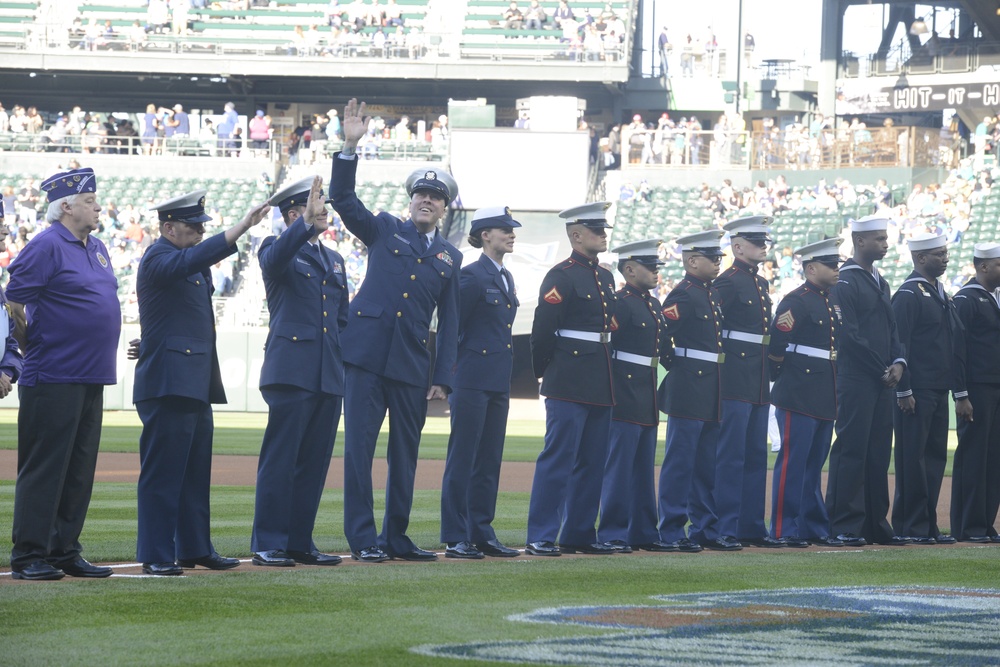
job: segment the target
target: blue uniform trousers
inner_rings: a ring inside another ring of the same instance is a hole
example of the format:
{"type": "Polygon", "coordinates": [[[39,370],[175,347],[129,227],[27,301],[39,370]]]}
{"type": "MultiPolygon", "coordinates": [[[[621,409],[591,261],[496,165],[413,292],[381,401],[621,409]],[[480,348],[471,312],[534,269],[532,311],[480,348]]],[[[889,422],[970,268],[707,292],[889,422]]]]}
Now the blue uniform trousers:
{"type": "Polygon", "coordinates": [[[949,399],[947,390],[914,388],[912,394],[916,405],[914,414],[904,414],[897,405],[893,406],[895,441],[894,469],[895,473],[895,492],[892,510],[892,525],[896,534],[902,536],[935,537],[940,534],[937,522],[937,507],[946,464],[949,417],[949,399]]]}
{"type": "Polygon", "coordinates": [[[661,541],[672,542],[685,538],[685,525],[691,521],[690,536],[695,541],[716,539],[720,536],[715,529],[716,518],[712,509],[712,494],[715,477],[715,463],[720,423],[678,417],[668,417],[666,447],[659,480],[659,521],[658,530],[661,541]]]}
{"type": "Polygon", "coordinates": [[[251,551],[288,550],[308,552],[316,548],[311,537],[329,466],[342,408],[342,397],[329,394],[314,392],[291,386],[269,386],[260,390],[269,408],[269,417],[262,443],[258,465],[254,521],[251,542],[251,551]]]}
{"type": "Polygon", "coordinates": [[[345,434],[344,467],[344,530],[351,549],[356,551],[377,545],[391,555],[407,553],[415,548],[415,544],[405,535],[411,509],[419,442],[427,411],[426,388],[395,381],[350,364],[345,364],[346,393],[344,404],[345,434]],[[385,510],[381,533],[376,535],[371,471],[377,440],[387,409],[389,413],[389,435],[387,452],[388,472],[385,494],[385,510]]]}
{"type": "Polygon", "coordinates": [[[952,485],[951,534],[961,541],[976,536],[996,536],[997,532],[994,526],[1000,506],[1000,440],[1000,384],[968,383],[969,398],[972,405],[974,422],[962,421],[957,425],[958,446],[954,455],[952,485]]]}
{"type": "Polygon", "coordinates": [[[598,406],[546,398],[546,430],[543,449],[537,459],[529,507],[527,542],[549,541],[569,545],[588,545],[597,542],[595,526],[600,506],[600,489],[606,460],[612,410],[611,406],[598,406]]]}
{"type": "Polygon", "coordinates": [[[771,536],[775,538],[794,537],[806,539],[830,536],[830,523],[822,492],[821,475],[830,449],[834,426],[833,420],[821,420],[777,407],[776,414],[781,436],[781,447],[774,466],[772,489],[771,536]]]}
{"type": "Polygon", "coordinates": [[[718,519],[717,530],[720,535],[749,539],[759,539],[768,534],[764,520],[767,476],[767,428],[769,404],[759,405],[740,400],[724,399],[722,405],[714,491],[714,510],[718,519]]]}
{"type": "Polygon", "coordinates": [[[630,544],[649,544],[658,540],[654,467],[657,429],[655,425],[645,426],[629,422],[612,420],[608,453],[602,488],[598,540],[602,542],[620,540],[630,544]]]}
{"type": "Polygon", "coordinates": [[[451,408],[451,432],[442,484],[441,507],[441,539],[443,543],[466,541],[475,543],[495,540],[496,536],[491,524],[494,518],[509,407],[509,392],[494,392],[456,387],[448,398],[451,408]]]}
{"type": "Polygon", "coordinates": [[[168,396],[140,401],[134,405],[144,426],[139,441],[141,469],[138,482],[138,512],[137,559],[145,563],[172,562],[179,559],[195,559],[215,553],[210,538],[210,493],[213,433],[214,429],[212,406],[208,403],[185,397],[168,396]]]}

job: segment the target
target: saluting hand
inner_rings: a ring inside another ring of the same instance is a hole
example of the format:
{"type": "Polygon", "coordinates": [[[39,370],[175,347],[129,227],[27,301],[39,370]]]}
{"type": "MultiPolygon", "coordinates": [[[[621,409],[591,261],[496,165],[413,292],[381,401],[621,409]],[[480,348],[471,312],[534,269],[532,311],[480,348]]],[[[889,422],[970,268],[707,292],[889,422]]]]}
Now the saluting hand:
{"type": "Polygon", "coordinates": [[[361,138],[367,131],[368,123],[369,119],[365,117],[366,107],[366,102],[358,103],[356,98],[352,98],[346,105],[342,122],[342,127],[345,139],[345,144],[354,147],[361,138]]]}
{"type": "Polygon", "coordinates": [[[329,217],[326,209],[325,198],[322,187],[324,182],[320,176],[315,176],[311,185],[309,196],[303,216],[306,223],[312,226],[315,232],[319,233],[328,229],[329,225],[329,217]]]}

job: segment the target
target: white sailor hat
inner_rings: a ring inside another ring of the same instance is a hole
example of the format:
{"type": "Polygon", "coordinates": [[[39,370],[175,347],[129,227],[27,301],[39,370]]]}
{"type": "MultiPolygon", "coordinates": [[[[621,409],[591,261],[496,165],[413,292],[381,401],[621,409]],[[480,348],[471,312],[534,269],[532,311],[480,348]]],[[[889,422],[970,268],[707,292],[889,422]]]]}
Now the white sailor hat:
{"type": "Polygon", "coordinates": [[[945,235],[940,233],[922,232],[913,235],[907,242],[909,248],[911,252],[925,251],[944,247],[948,244],[945,235]]]}
{"type": "Polygon", "coordinates": [[[514,220],[509,207],[503,206],[498,207],[486,207],[478,209],[474,215],[470,230],[470,235],[475,236],[481,231],[493,228],[514,228],[523,226],[518,221],[514,220]]]}
{"type": "Polygon", "coordinates": [[[875,231],[882,231],[886,230],[889,222],[888,218],[881,214],[872,214],[859,219],[850,221],[850,229],[852,233],[875,231]]]}
{"type": "Polygon", "coordinates": [[[559,213],[559,217],[564,219],[566,225],[581,224],[593,229],[600,229],[611,228],[606,219],[606,213],[612,203],[608,201],[599,201],[572,207],[564,210],[559,213]]]}
{"type": "Polygon", "coordinates": [[[635,261],[653,268],[664,265],[664,262],[659,259],[658,248],[661,242],[661,239],[646,239],[620,245],[610,250],[617,254],[619,262],[628,261],[635,261]]]}
{"type": "Polygon", "coordinates": [[[418,169],[411,173],[406,181],[406,191],[411,198],[417,191],[428,191],[433,192],[444,197],[448,205],[458,196],[458,187],[453,177],[448,173],[442,170],[428,169],[418,169]]]}
{"type": "Polygon", "coordinates": [[[838,248],[843,241],[841,238],[830,238],[803,246],[795,250],[794,254],[799,256],[802,263],[804,265],[810,262],[819,262],[833,268],[839,267],[840,261],[840,256],[838,248]]]}
{"type": "Polygon", "coordinates": [[[769,234],[772,230],[769,226],[773,221],[773,218],[769,216],[750,216],[731,221],[724,225],[723,229],[729,233],[731,237],[740,237],[752,241],[771,241],[769,234]]]}
{"type": "Polygon", "coordinates": [[[677,242],[685,252],[696,252],[710,258],[721,257],[723,253],[721,247],[720,241],[724,235],[723,231],[719,229],[713,229],[686,235],[678,238],[677,242]]]}
{"type": "Polygon", "coordinates": [[[207,190],[201,189],[158,203],[150,208],[158,212],[160,222],[172,221],[196,224],[210,221],[211,217],[205,214],[205,197],[207,190]]]}
{"type": "Polygon", "coordinates": [[[973,256],[977,259],[993,259],[1000,258],[1000,243],[991,242],[989,243],[978,243],[974,245],[974,251],[973,256]]]}
{"type": "MultiPolygon", "coordinates": [[[[309,194],[314,180],[314,176],[309,176],[287,185],[272,195],[268,202],[271,206],[277,206],[283,214],[295,206],[303,206],[307,204],[309,194]]],[[[324,199],[325,203],[332,203],[332,199],[324,199]]]]}

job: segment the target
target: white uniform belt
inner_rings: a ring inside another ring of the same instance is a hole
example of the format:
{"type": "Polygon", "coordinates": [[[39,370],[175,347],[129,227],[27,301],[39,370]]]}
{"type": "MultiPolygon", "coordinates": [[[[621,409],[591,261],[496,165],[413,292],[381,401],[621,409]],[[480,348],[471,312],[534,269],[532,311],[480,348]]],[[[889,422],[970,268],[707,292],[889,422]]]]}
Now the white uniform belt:
{"type": "Polygon", "coordinates": [[[639,355],[616,350],[612,353],[614,358],[623,361],[635,364],[642,366],[656,368],[658,365],[658,358],[639,355]]]}
{"type": "Polygon", "coordinates": [[[564,329],[560,329],[555,332],[557,336],[562,337],[569,338],[591,342],[604,343],[609,343],[611,339],[611,332],[595,332],[572,330],[564,329]]]}
{"type": "Polygon", "coordinates": [[[787,348],[787,352],[792,352],[812,357],[836,361],[836,351],[827,350],[798,344],[790,344],[787,348]]]}
{"type": "Polygon", "coordinates": [[[729,330],[723,330],[722,333],[723,338],[728,338],[734,340],[756,344],[768,345],[770,341],[770,336],[729,330]]]}
{"type": "Polygon", "coordinates": [[[714,353],[679,347],[674,349],[674,355],[680,357],[685,357],[715,363],[723,363],[725,358],[725,353],[714,353]]]}

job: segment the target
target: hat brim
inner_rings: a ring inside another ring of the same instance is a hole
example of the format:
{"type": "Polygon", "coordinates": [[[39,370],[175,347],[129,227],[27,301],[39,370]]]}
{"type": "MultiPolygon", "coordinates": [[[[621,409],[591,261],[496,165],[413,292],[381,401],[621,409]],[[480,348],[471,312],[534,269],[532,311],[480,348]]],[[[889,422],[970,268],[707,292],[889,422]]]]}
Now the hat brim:
{"type": "Polygon", "coordinates": [[[181,218],[174,218],[167,221],[174,222],[180,222],[190,224],[198,224],[208,222],[212,220],[211,216],[203,213],[203,214],[181,218]]]}
{"type": "Polygon", "coordinates": [[[572,220],[565,222],[567,226],[579,224],[592,229],[610,229],[613,227],[605,220],[572,220]]]}

